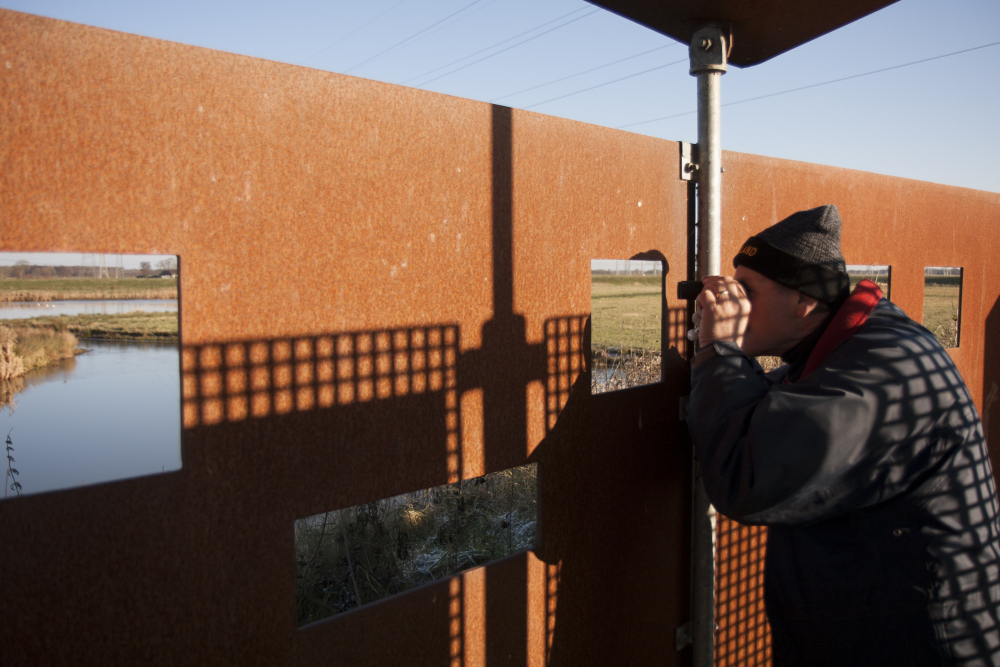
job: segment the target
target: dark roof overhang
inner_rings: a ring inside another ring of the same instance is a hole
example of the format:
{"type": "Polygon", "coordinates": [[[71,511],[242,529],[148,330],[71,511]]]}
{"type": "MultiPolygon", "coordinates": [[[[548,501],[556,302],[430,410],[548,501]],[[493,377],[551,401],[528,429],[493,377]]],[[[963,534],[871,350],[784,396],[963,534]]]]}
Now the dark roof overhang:
{"type": "Polygon", "coordinates": [[[592,3],[689,45],[694,31],[707,24],[714,23],[731,35],[731,51],[727,63],[740,67],[756,65],[890,5],[898,0],[827,0],[820,2],[795,0],[587,0],[592,3]]]}

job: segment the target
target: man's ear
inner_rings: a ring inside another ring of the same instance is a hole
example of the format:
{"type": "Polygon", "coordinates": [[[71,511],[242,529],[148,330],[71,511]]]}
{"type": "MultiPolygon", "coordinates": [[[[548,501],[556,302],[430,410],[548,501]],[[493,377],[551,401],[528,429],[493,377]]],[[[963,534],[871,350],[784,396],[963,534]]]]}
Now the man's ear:
{"type": "Polygon", "coordinates": [[[801,292],[797,292],[798,297],[796,305],[796,317],[804,319],[815,313],[820,306],[820,301],[801,292]]]}

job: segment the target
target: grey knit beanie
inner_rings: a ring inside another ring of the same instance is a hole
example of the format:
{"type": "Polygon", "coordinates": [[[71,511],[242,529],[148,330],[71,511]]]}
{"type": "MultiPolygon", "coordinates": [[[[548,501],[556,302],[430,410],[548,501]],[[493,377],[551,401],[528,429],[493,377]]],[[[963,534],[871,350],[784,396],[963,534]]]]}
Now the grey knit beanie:
{"type": "Polygon", "coordinates": [[[839,305],[849,295],[850,283],[840,246],[841,220],[835,205],[826,205],[820,207],[795,213],[747,240],[733,261],[734,267],[745,266],[785,286],[801,292],[833,306],[839,305]]]}

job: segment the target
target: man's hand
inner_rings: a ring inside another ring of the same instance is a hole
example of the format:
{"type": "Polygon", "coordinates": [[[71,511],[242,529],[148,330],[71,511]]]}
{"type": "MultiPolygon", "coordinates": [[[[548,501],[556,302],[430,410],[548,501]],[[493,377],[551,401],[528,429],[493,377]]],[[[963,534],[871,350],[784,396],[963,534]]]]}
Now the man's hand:
{"type": "Polygon", "coordinates": [[[696,301],[694,320],[698,333],[699,346],[703,348],[715,341],[731,341],[742,347],[742,340],[746,329],[751,307],[741,284],[731,277],[709,276],[702,279],[703,289],[696,301]]]}

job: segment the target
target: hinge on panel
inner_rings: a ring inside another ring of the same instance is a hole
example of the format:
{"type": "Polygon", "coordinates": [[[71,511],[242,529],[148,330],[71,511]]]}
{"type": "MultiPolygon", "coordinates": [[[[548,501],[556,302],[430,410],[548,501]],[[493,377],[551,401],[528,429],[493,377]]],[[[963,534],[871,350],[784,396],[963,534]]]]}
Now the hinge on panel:
{"type": "Polygon", "coordinates": [[[690,398],[690,395],[684,395],[679,397],[679,421],[685,421],[688,414],[688,410],[690,398]]]}
{"type": "Polygon", "coordinates": [[[675,642],[676,650],[679,651],[694,642],[691,633],[691,623],[689,621],[676,628],[675,635],[675,642]]]}
{"type": "Polygon", "coordinates": [[[691,180],[693,175],[698,169],[698,164],[692,161],[692,144],[685,142],[680,142],[680,180],[691,180]]]}

